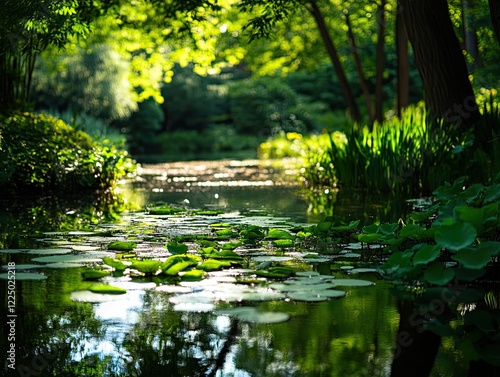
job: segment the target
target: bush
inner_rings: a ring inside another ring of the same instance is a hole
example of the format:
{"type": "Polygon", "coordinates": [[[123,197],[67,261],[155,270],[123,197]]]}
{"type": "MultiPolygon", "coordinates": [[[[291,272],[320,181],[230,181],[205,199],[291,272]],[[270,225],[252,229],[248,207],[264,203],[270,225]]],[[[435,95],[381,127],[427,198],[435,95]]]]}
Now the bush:
{"type": "Polygon", "coordinates": [[[92,141],[89,135],[81,131],[77,131],[61,120],[48,115],[27,113],[23,113],[0,119],[0,189],[5,190],[14,190],[18,191],[39,190],[45,191],[52,190],[72,192],[84,189],[91,190],[105,190],[113,186],[117,180],[132,172],[135,168],[135,164],[126,156],[126,152],[104,142],[100,143],[92,141]]]}

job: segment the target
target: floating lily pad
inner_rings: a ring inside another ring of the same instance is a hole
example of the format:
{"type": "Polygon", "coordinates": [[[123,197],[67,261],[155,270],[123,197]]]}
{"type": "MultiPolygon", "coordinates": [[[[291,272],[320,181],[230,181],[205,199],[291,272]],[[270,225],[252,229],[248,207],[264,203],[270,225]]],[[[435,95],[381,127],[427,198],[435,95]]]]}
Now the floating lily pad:
{"type": "Polygon", "coordinates": [[[201,270],[190,270],[192,271],[180,272],[179,275],[181,276],[181,280],[186,281],[196,281],[203,280],[205,276],[206,272],[201,270]]]}
{"type": "Polygon", "coordinates": [[[325,301],[331,298],[340,298],[345,297],[346,293],[345,291],[329,289],[325,290],[313,291],[301,292],[303,291],[295,292],[289,292],[288,297],[293,300],[299,301],[314,302],[325,301]]]}
{"type": "Polygon", "coordinates": [[[330,289],[336,287],[336,284],[331,283],[309,284],[294,284],[276,283],[272,283],[268,285],[271,288],[283,292],[295,292],[316,291],[320,291],[330,289]]]}
{"type": "Polygon", "coordinates": [[[2,268],[4,270],[9,270],[13,268],[16,270],[23,270],[34,269],[43,267],[42,265],[36,264],[15,264],[15,266],[13,267],[7,265],[3,265],[2,268]]]}
{"type": "Polygon", "coordinates": [[[301,277],[305,277],[320,276],[319,272],[313,271],[299,271],[295,273],[295,275],[301,277]]]}
{"type": "Polygon", "coordinates": [[[283,262],[292,260],[294,258],[282,256],[258,256],[253,258],[254,262],[283,262]]]}
{"type": "Polygon", "coordinates": [[[357,286],[358,287],[367,286],[371,286],[376,284],[372,282],[367,280],[353,279],[335,279],[333,283],[337,286],[349,286],[353,287],[357,286]]]}
{"type": "Polygon", "coordinates": [[[124,294],[128,291],[127,290],[122,288],[110,285],[104,284],[100,284],[102,285],[96,285],[89,288],[90,291],[94,293],[109,294],[124,294]]]}
{"type": "Polygon", "coordinates": [[[16,254],[26,252],[32,249],[0,249],[0,253],[9,254],[16,254]]]}
{"type": "MultiPolygon", "coordinates": [[[[16,281],[33,280],[43,280],[47,279],[47,276],[45,275],[40,274],[36,273],[22,273],[20,272],[15,274],[15,277],[16,281]]],[[[4,273],[0,274],[0,279],[12,279],[12,275],[7,273],[4,273]]]]}
{"type": "Polygon", "coordinates": [[[42,255],[59,255],[68,254],[72,252],[73,252],[73,250],[69,248],[48,248],[46,249],[32,249],[27,253],[29,254],[42,255]]]}
{"type": "Polygon", "coordinates": [[[137,244],[136,242],[126,241],[114,241],[116,242],[112,242],[107,246],[108,250],[125,251],[130,251],[136,248],[137,244]]]}
{"type": "Polygon", "coordinates": [[[364,273],[377,273],[381,271],[375,268],[354,268],[350,270],[349,273],[353,274],[364,273]]]}
{"type": "Polygon", "coordinates": [[[110,257],[104,257],[102,260],[105,264],[113,268],[118,271],[122,271],[126,269],[128,267],[124,263],[118,260],[114,259],[110,257]]]}

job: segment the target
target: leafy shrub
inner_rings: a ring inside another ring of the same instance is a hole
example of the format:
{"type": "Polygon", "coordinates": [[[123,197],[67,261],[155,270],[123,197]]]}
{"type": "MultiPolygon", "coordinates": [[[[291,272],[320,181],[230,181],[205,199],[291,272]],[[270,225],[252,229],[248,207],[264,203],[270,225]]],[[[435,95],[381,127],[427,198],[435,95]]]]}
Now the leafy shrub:
{"type": "Polygon", "coordinates": [[[112,186],[120,178],[131,172],[135,169],[134,163],[126,156],[126,152],[118,149],[112,144],[93,142],[88,134],[76,130],[62,121],[51,116],[41,114],[23,113],[0,119],[0,188],[7,190],[49,190],[76,191],[81,189],[98,190],[104,190],[112,186]]]}
{"type": "Polygon", "coordinates": [[[327,178],[323,183],[328,185],[335,182],[343,187],[368,189],[374,191],[405,193],[409,194],[430,193],[433,188],[467,174],[470,180],[486,182],[497,170],[499,164],[495,162],[499,155],[498,148],[494,142],[500,134],[499,117],[491,114],[484,119],[497,119],[488,121],[489,126],[482,126],[486,134],[480,138],[471,132],[467,133],[460,132],[459,127],[442,121],[432,121],[427,119],[425,111],[422,107],[412,107],[405,112],[402,119],[393,118],[382,125],[376,123],[371,131],[368,127],[355,125],[343,133],[346,137],[337,137],[337,133],[331,134],[331,146],[325,150],[310,155],[307,170],[308,177],[321,175],[327,178]]]}

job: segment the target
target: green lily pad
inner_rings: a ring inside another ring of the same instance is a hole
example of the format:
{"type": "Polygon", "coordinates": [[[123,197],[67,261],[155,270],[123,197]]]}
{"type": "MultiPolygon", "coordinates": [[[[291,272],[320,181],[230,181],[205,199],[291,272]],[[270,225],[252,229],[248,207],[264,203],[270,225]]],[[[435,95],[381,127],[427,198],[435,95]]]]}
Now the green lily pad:
{"type": "Polygon", "coordinates": [[[336,279],[332,282],[337,286],[342,286],[359,287],[370,286],[375,285],[375,283],[367,280],[355,279],[336,279]]]}
{"type": "Polygon", "coordinates": [[[459,222],[449,225],[442,225],[436,230],[435,234],[435,238],[437,245],[441,246],[453,251],[457,251],[461,249],[471,245],[475,240],[477,236],[477,232],[475,227],[468,223],[463,222],[459,222]]]}
{"type": "Polygon", "coordinates": [[[188,246],[185,244],[178,242],[172,241],[167,244],[167,248],[170,253],[175,254],[185,254],[188,250],[188,246]]]}
{"type": "Polygon", "coordinates": [[[22,253],[32,250],[30,249],[0,249],[0,253],[9,254],[15,254],[22,253]]]}
{"type": "Polygon", "coordinates": [[[108,245],[108,250],[123,251],[130,251],[136,248],[137,247],[137,243],[136,242],[126,241],[116,241],[109,244],[108,245]]]}
{"type": "MultiPolygon", "coordinates": [[[[16,281],[33,280],[43,280],[47,279],[47,276],[45,275],[40,274],[36,273],[16,273],[15,277],[16,281]]],[[[0,274],[0,279],[5,279],[3,280],[11,279],[13,275],[7,273],[4,273],[0,274]]]]}
{"type": "Polygon", "coordinates": [[[303,291],[295,292],[290,292],[287,294],[290,299],[298,301],[314,302],[325,301],[331,298],[340,298],[345,297],[346,293],[345,291],[329,289],[324,290],[301,292],[303,291]]]}
{"type": "Polygon", "coordinates": [[[205,261],[196,267],[198,269],[206,271],[206,272],[219,270],[226,267],[230,267],[231,266],[231,262],[223,260],[220,260],[210,259],[206,261],[205,261]]]}
{"type": "Polygon", "coordinates": [[[61,255],[68,254],[73,252],[73,249],[65,248],[49,248],[45,249],[32,249],[27,253],[29,254],[42,255],[61,255]]]}
{"type": "Polygon", "coordinates": [[[425,245],[417,251],[413,258],[413,261],[414,265],[424,265],[434,261],[440,256],[440,247],[437,245],[425,245]]]}
{"type": "Polygon", "coordinates": [[[285,239],[294,240],[295,236],[290,233],[286,231],[281,229],[276,229],[274,228],[269,230],[268,235],[264,238],[266,239],[270,239],[274,240],[285,239]]]}
{"type": "Polygon", "coordinates": [[[102,260],[105,264],[113,268],[117,271],[123,271],[128,267],[124,263],[118,260],[114,259],[110,257],[104,257],[102,260]]]}
{"type": "Polygon", "coordinates": [[[283,292],[296,292],[317,291],[321,291],[329,289],[336,287],[336,284],[330,283],[308,284],[294,284],[276,283],[272,283],[268,286],[275,290],[283,292]]]}
{"type": "Polygon", "coordinates": [[[449,283],[453,279],[455,275],[454,270],[449,268],[445,268],[443,264],[438,262],[435,262],[428,267],[427,267],[424,273],[424,279],[430,283],[441,286],[449,283]]]}
{"type": "Polygon", "coordinates": [[[305,277],[320,276],[320,273],[316,271],[299,271],[295,273],[295,275],[301,277],[305,277]]]}
{"type": "Polygon", "coordinates": [[[190,270],[192,271],[180,272],[179,275],[180,276],[182,281],[199,281],[204,279],[206,273],[204,271],[200,270],[190,270]]]}
{"type": "Polygon", "coordinates": [[[255,262],[283,262],[292,260],[294,259],[290,257],[280,256],[256,256],[258,257],[254,257],[253,260],[255,262]]]}
{"type": "Polygon", "coordinates": [[[491,260],[491,251],[487,248],[482,249],[478,247],[468,247],[458,251],[457,253],[451,256],[451,260],[452,259],[460,263],[464,267],[470,269],[480,269],[486,266],[491,260]]]}
{"type": "Polygon", "coordinates": [[[375,268],[356,268],[349,270],[350,275],[351,274],[368,273],[376,273],[380,272],[380,270],[375,268]]]}
{"type": "Polygon", "coordinates": [[[132,265],[131,263],[130,268],[138,270],[140,272],[147,274],[147,275],[154,274],[160,269],[160,266],[161,262],[157,260],[150,259],[148,260],[132,260],[132,265]]]}
{"type": "Polygon", "coordinates": [[[23,270],[34,269],[44,267],[43,265],[37,264],[15,264],[15,266],[13,267],[7,265],[3,265],[2,268],[4,270],[9,270],[13,268],[16,270],[23,270]]]}
{"type": "Polygon", "coordinates": [[[101,285],[96,285],[89,288],[90,291],[94,293],[109,294],[124,294],[128,291],[127,290],[119,287],[117,287],[110,285],[103,284],[101,285]]]}

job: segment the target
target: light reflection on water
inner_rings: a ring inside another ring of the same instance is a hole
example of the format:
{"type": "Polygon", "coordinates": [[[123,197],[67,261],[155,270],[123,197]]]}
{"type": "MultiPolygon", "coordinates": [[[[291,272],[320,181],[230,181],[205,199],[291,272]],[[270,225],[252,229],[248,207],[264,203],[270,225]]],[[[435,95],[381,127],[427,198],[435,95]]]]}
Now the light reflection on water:
{"type": "MultiPolygon", "coordinates": [[[[20,362],[30,364],[29,351],[49,343],[54,336],[64,343],[68,336],[72,341],[71,353],[67,356],[62,353],[39,371],[42,376],[56,369],[58,376],[91,375],[87,372],[75,375],[76,366],[87,365],[99,375],[116,376],[233,376],[244,377],[389,376],[399,320],[395,297],[390,293],[386,282],[380,281],[373,287],[349,288],[346,298],[319,303],[304,303],[284,300],[249,304],[262,310],[288,313],[292,317],[289,322],[270,325],[257,325],[237,321],[227,316],[206,312],[178,311],[169,299],[173,294],[149,290],[130,290],[127,294],[112,301],[92,304],[82,303],[68,303],[67,291],[59,291],[57,287],[77,285],[75,271],[52,270],[43,291],[34,282],[18,282],[18,312],[30,313],[30,324],[18,329],[18,343],[24,347],[20,362]],[[46,328],[47,318],[63,314],[67,319],[60,329],[46,328]],[[82,320],[81,311],[87,311],[82,320]]],[[[273,215],[291,217],[294,221],[310,223],[319,221],[327,214],[349,221],[362,217],[366,219],[395,218],[384,209],[391,206],[401,213],[405,205],[385,198],[376,203],[362,193],[331,193],[314,195],[312,201],[299,194],[297,186],[273,167],[258,168],[252,163],[235,163],[219,166],[204,163],[157,167],[145,179],[135,183],[135,193],[146,203],[163,202],[197,208],[213,208],[253,215],[273,215]]],[[[452,359],[454,355],[449,346],[442,354],[432,376],[461,376],[452,359]]],[[[216,307],[227,307],[228,303],[218,302],[216,307]]],[[[0,339],[6,339],[3,328],[0,339]]],[[[133,213],[127,219],[135,220],[133,213]]],[[[376,280],[375,276],[366,277],[376,280]]]]}

